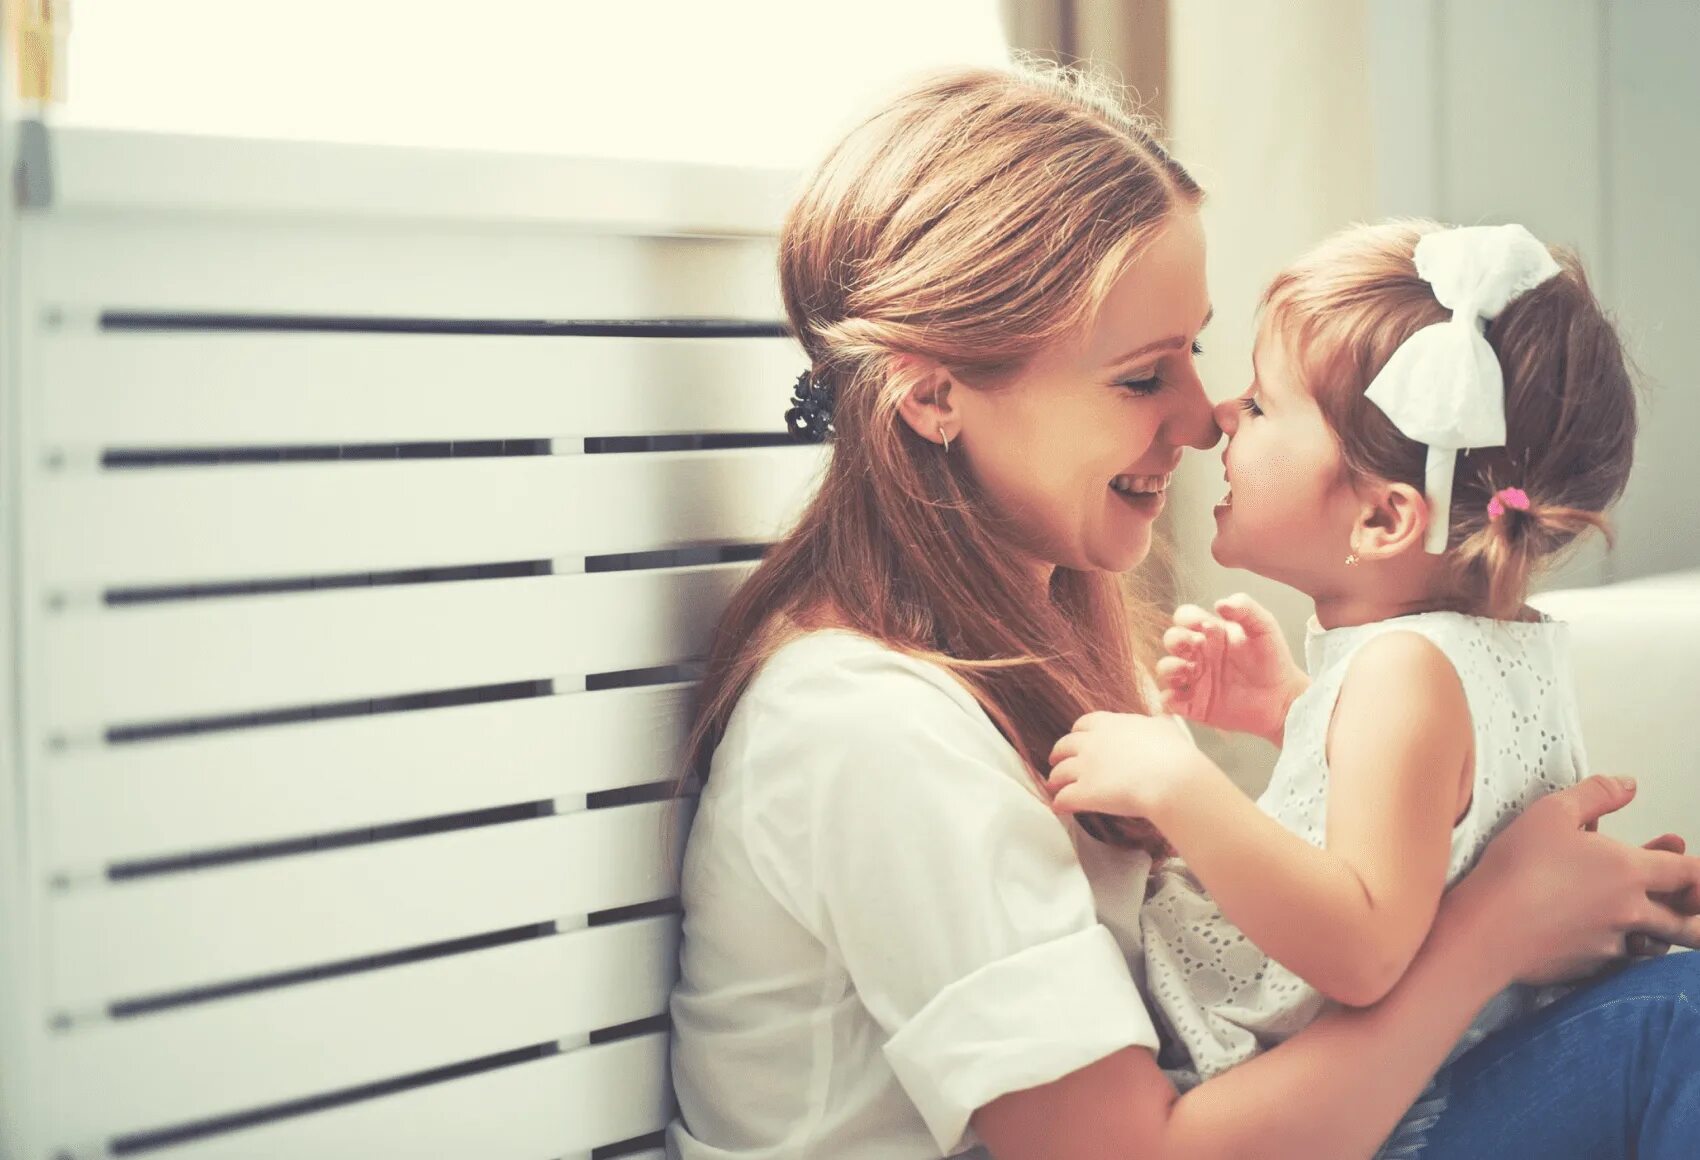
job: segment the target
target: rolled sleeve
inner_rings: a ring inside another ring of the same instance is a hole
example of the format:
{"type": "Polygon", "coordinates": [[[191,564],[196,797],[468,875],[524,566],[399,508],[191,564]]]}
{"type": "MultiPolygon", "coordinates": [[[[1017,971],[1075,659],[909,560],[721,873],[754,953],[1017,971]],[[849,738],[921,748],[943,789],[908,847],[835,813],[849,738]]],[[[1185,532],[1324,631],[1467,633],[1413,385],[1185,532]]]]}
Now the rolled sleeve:
{"type": "Polygon", "coordinates": [[[1156,1032],[1115,941],[1106,927],[1096,926],[1020,952],[986,966],[947,987],[886,1042],[885,1055],[942,1152],[948,1154],[961,1144],[973,1112],[1002,1095],[1049,1083],[1128,1046],[1156,1047],[1156,1032]]]}
{"type": "Polygon", "coordinates": [[[1014,751],[964,690],[941,671],[882,650],[877,655],[846,658],[829,676],[770,690],[759,753],[750,755],[767,775],[748,803],[744,823],[748,845],[770,888],[839,961],[857,998],[885,1036],[884,1057],[944,1155],[961,1147],[973,1112],[1003,1094],[1050,1082],[1127,1046],[1156,1047],[1157,1036],[1120,946],[1098,917],[1093,890],[1065,826],[1051,811],[1014,751]]]}

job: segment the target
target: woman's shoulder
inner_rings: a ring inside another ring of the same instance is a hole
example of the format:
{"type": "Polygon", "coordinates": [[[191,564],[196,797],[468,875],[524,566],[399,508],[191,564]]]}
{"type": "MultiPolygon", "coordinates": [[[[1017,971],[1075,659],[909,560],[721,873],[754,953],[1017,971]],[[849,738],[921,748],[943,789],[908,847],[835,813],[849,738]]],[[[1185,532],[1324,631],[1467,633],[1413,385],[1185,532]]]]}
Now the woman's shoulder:
{"type": "Polygon", "coordinates": [[[823,723],[880,706],[899,710],[899,719],[937,710],[947,704],[976,717],[982,714],[969,691],[942,667],[849,629],[828,628],[806,631],[779,646],[760,667],[745,692],[741,703],[783,705],[788,714],[823,723]]]}
{"type": "Polygon", "coordinates": [[[763,783],[762,794],[778,793],[785,784],[818,792],[826,785],[848,780],[858,795],[894,788],[918,764],[934,770],[929,780],[941,783],[988,775],[1028,782],[1023,763],[969,692],[946,669],[853,631],[829,629],[809,631],[783,644],[769,656],[737,702],[715,758],[713,778],[729,772],[738,781],[752,776],[763,783]]]}

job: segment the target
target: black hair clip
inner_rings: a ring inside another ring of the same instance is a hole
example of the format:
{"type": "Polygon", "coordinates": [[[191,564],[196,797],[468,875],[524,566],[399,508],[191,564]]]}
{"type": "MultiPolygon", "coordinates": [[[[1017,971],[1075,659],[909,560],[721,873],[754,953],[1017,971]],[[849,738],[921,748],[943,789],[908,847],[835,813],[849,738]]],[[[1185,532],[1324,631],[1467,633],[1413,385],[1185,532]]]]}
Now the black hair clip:
{"type": "Polygon", "coordinates": [[[834,433],[832,422],[835,403],[835,390],[832,383],[806,371],[799,376],[793,389],[792,404],[785,414],[788,430],[793,440],[800,442],[820,443],[828,440],[834,433]]]}

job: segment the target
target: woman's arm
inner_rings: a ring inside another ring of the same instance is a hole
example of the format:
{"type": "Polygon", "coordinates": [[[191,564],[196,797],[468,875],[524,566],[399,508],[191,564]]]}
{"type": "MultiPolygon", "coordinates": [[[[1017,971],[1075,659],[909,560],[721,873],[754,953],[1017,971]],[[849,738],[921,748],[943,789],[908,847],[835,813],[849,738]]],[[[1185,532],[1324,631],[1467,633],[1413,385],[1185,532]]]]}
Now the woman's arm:
{"type": "Polygon", "coordinates": [[[1335,1010],[1275,1049],[1177,1097],[1148,1051],[1122,1050],[1044,1086],[1008,1094],[982,1107],[973,1119],[977,1131],[999,1160],[1207,1160],[1254,1155],[1270,1160],[1368,1157],[1396,1124],[1484,1002],[1511,981],[1541,982],[1578,975],[1621,956],[1625,933],[1637,930],[1684,946],[1700,945],[1700,861],[1664,850],[1637,850],[1582,829],[1630,800],[1633,785],[1597,776],[1535,804],[1490,845],[1480,864],[1444,901],[1428,939],[1405,975],[1383,1002],[1364,1010],[1335,1010]],[[1680,901],[1681,915],[1650,900],[1649,893],[1680,901]]]}
{"type": "Polygon", "coordinates": [[[1179,1099],[1150,1053],[1130,1048],[1044,1087],[1013,1094],[982,1109],[974,1124],[998,1160],[1151,1160],[1259,1157],[1268,1160],[1368,1157],[1393,1128],[1482,1005],[1509,979],[1490,955],[1479,917],[1449,907],[1435,926],[1434,935],[1393,994],[1372,1009],[1333,1012],[1277,1048],[1207,1081],[1179,1099]]]}
{"type": "Polygon", "coordinates": [[[1330,731],[1327,847],[1319,848],[1289,831],[1250,801],[1212,762],[1139,719],[1125,716],[1089,719],[1077,745],[1057,747],[1069,757],[1051,775],[1061,808],[1148,817],[1186,861],[1227,917],[1259,948],[1330,998],[1355,1007],[1378,1002],[1406,970],[1433,921],[1445,884],[1452,826],[1466,795],[1471,716],[1460,684],[1446,656],[1427,639],[1410,633],[1392,633],[1368,643],[1352,660],[1330,731]]]}

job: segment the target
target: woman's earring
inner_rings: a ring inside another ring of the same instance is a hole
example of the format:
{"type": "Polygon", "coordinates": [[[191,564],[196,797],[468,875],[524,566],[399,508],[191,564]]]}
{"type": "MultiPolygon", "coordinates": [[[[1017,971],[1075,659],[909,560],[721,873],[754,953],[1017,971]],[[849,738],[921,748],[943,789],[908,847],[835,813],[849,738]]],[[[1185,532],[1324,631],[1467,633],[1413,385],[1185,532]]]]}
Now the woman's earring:
{"type": "Polygon", "coordinates": [[[941,424],[937,427],[943,443],[943,447],[944,453],[948,454],[950,443],[949,439],[945,432],[941,424]]]}
{"type": "Polygon", "coordinates": [[[1346,557],[1345,562],[1346,566],[1356,566],[1360,560],[1359,556],[1354,551],[1346,557]]]}

